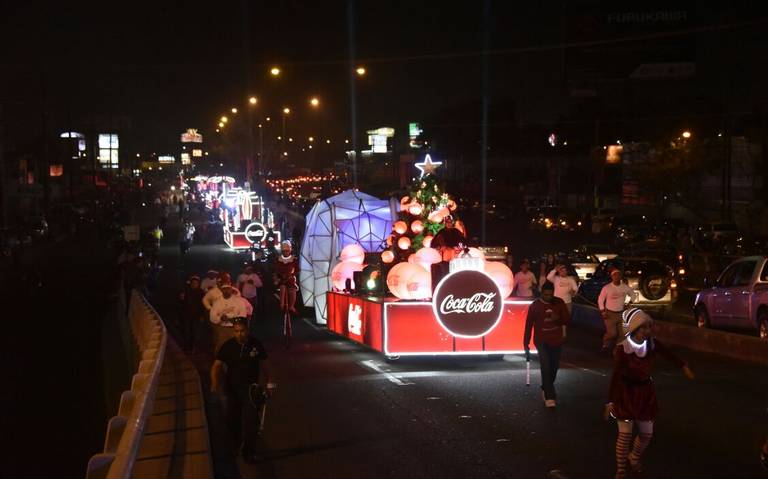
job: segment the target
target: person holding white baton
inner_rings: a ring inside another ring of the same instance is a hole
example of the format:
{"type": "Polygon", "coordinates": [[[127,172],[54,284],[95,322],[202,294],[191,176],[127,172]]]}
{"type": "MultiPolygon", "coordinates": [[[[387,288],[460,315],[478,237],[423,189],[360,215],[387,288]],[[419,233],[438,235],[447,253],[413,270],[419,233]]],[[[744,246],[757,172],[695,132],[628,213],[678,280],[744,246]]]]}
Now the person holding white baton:
{"type": "Polygon", "coordinates": [[[228,398],[227,419],[237,448],[247,463],[257,462],[257,440],[263,424],[266,399],[277,385],[271,381],[272,375],[267,353],[261,342],[248,334],[248,320],[244,316],[232,319],[234,337],[223,343],[217,354],[211,370],[211,391],[217,395],[223,390],[228,398]],[[225,388],[222,388],[222,374],[226,375],[225,388]]]}

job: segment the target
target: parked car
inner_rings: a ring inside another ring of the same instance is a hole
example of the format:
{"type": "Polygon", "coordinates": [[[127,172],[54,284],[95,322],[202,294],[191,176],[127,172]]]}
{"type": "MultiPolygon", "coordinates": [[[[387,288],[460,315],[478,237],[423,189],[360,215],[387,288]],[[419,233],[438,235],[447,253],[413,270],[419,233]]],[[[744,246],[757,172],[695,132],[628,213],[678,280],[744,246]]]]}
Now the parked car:
{"type": "Polygon", "coordinates": [[[593,255],[598,259],[598,263],[608,259],[612,259],[618,256],[614,249],[607,245],[601,244],[585,244],[578,247],[575,252],[584,254],[589,255],[593,255]]]}
{"type": "Polygon", "coordinates": [[[568,257],[568,261],[572,266],[579,280],[582,281],[592,278],[597,267],[600,263],[600,261],[594,254],[582,252],[578,250],[574,250],[568,257]]]}
{"type": "Polygon", "coordinates": [[[737,225],[730,223],[711,223],[709,224],[703,224],[697,228],[700,235],[704,238],[712,239],[713,240],[739,236],[739,231],[737,225]]]}
{"type": "Polygon", "coordinates": [[[650,258],[618,257],[603,261],[597,266],[591,278],[581,283],[578,296],[580,301],[596,304],[602,287],[610,282],[610,273],[612,269],[616,268],[623,272],[624,279],[631,288],[638,292],[638,300],[635,304],[651,307],[669,307],[677,300],[677,286],[672,270],[660,260],[650,258]]]}
{"type": "Polygon", "coordinates": [[[768,256],[750,256],[738,259],[725,268],[714,283],[697,294],[694,307],[695,316],[699,327],[739,329],[755,332],[763,339],[768,340],[768,256]]]}

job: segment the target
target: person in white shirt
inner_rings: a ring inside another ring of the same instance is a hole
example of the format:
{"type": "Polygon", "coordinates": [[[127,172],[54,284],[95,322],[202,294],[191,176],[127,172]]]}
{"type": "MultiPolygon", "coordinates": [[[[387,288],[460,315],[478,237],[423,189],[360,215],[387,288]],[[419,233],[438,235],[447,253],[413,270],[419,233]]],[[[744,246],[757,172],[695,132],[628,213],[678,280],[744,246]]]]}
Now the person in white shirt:
{"type": "Polygon", "coordinates": [[[536,284],[536,277],[529,269],[529,261],[525,258],[520,264],[520,271],[517,272],[514,277],[515,292],[515,296],[528,298],[532,298],[534,295],[533,289],[536,284]]]}
{"type": "Polygon", "coordinates": [[[603,336],[602,345],[603,351],[611,351],[612,344],[616,339],[619,327],[622,323],[622,313],[626,307],[627,298],[632,302],[637,302],[639,293],[622,282],[622,272],[615,268],[610,272],[611,282],[603,287],[598,298],[598,307],[601,313],[605,326],[605,332],[603,336]]]}
{"type": "Polygon", "coordinates": [[[201,284],[201,288],[205,293],[217,286],[218,271],[210,269],[206,274],[206,277],[202,280],[201,284]]]}
{"type": "Polygon", "coordinates": [[[247,310],[246,303],[240,296],[235,294],[235,288],[230,284],[223,284],[220,288],[222,293],[222,297],[216,301],[210,311],[210,320],[213,324],[227,327],[231,327],[230,320],[236,317],[247,317],[247,310]]]}
{"type": "Polygon", "coordinates": [[[555,287],[555,291],[554,295],[564,301],[570,314],[572,311],[572,300],[578,291],[578,286],[574,278],[568,275],[567,267],[559,263],[547,276],[547,280],[553,283],[555,287]]]}
{"type": "Polygon", "coordinates": [[[237,285],[242,297],[246,299],[252,308],[256,308],[259,289],[263,286],[262,281],[258,274],[254,273],[252,265],[246,265],[243,273],[240,274],[237,279],[237,285]]]}
{"type": "MultiPolygon", "coordinates": [[[[222,298],[223,294],[222,289],[225,286],[231,286],[231,278],[229,273],[224,272],[219,274],[219,277],[217,282],[218,286],[211,289],[204,295],[202,302],[206,309],[206,310],[210,311],[215,303],[217,301],[222,298]]],[[[232,294],[240,296],[239,291],[234,287],[232,294]]]]}

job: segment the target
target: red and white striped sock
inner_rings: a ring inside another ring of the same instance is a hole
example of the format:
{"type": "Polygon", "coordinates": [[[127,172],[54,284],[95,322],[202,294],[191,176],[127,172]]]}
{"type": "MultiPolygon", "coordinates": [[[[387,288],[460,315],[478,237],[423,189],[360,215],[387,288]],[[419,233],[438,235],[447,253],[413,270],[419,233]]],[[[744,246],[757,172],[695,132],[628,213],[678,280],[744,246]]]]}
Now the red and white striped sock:
{"type": "Polygon", "coordinates": [[[630,445],[632,441],[632,433],[627,433],[619,432],[616,443],[616,463],[617,467],[615,479],[622,479],[626,477],[627,460],[629,453],[630,445]]]}
{"type": "Polygon", "coordinates": [[[641,432],[635,438],[631,454],[629,455],[629,459],[632,464],[637,464],[640,460],[643,453],[648,446],[652,438],[652,434],[646,434],[641,432]]]}

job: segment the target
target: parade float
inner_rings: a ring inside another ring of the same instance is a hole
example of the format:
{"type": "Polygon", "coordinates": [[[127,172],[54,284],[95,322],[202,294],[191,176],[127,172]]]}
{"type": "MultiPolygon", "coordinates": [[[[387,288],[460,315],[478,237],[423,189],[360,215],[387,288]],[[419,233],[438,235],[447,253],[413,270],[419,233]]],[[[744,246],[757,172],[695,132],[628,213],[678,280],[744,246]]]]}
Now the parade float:
{"type": "MultiPolygon", "coordinates": [[[[439,163],[427,156],[423,162],[416,165],[422,173],[399,202],[380,200],[365,195],[367,199],[381,206],[380,219],[390,215],[391,223],[385,221],[369,223],[351,235],[347,231],[351,223],[330,216],[319,221],[315,209],[308,218],[308,236],[302,248],[302,292],[305,306],[314,306],[318,323],[325,323],[330,331],[383,353],[389,358],[407,356],[499,355],[523,352],[524,327],[529,300],[512,298],[513,274],[503,262],[486,260],[481,249],[469,247],[463,225],[454,215],[456,203],[440,186],[434,172],[439,163]],[[309,238],[315,232],[309,227],[323,230],[321,243],[309,238]],[[361,231],[369,241],[355,240],[361,231]],[[319,256],[313,248],[323,250],[319,256]]],[[[349,215],[358,218],[367,214],[363,201],[359,200],[357,209],[349,215]]],[[[333,206],[315,208],[334,211],[333,206]]],[[[353,196],[349,191],[341,195],[353,196]]]]}

